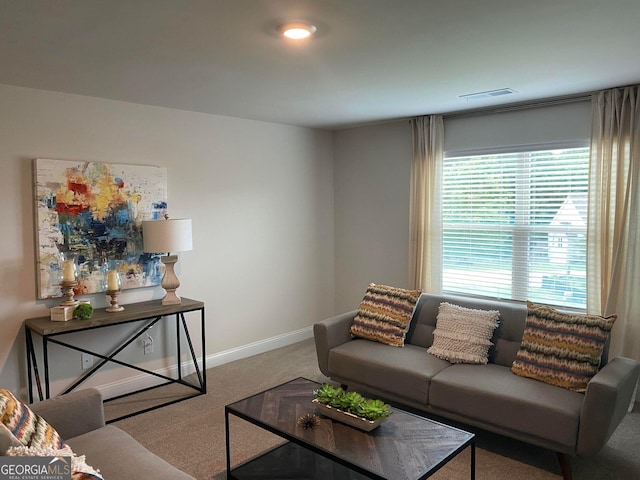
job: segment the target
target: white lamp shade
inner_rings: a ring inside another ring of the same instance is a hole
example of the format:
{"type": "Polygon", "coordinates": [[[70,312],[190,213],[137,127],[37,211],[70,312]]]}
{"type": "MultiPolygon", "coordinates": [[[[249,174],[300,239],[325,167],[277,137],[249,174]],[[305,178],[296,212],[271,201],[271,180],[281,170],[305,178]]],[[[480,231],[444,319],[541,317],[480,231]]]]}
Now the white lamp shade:
{"type": "Polygon", "coordinates": [[[165,253],[187,251],[192,250],[192,224],[191,219],[165,219],[167,220],[147,221],[142,221],[143,245],[143,251],[149,253],[165,253]]]}

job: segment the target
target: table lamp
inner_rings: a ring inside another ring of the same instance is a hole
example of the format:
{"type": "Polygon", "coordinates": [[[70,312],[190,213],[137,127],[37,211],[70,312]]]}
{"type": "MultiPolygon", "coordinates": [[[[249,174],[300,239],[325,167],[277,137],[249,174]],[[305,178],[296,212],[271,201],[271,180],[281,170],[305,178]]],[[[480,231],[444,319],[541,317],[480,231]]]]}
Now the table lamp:
{"type": "Polygon", "coordinates": [[[178,259],[177,255],[171,255],[171,252],[192,251],[192,226],[191,219],[170,219],[166,215],[164,220],[142,221],[143,250],[147,253],[162,253],[161,261],[165,266],[165,271],[161,284],[166,293],[162,301],[162,305],[172,305],[181,304],[181,300],[176,291],[180,284],[174,270],[174,266],[178,259]]]}

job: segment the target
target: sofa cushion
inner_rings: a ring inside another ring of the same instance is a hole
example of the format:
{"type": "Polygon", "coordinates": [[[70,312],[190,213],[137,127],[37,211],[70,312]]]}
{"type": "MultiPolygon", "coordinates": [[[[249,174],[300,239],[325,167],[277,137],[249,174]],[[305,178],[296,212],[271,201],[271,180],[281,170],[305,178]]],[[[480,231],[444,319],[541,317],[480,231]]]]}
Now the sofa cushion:
{"type": "Polygon", "coordinates": [[[499,310],[485,310],[471,309],[446,302],[442,302],[439,308],[433,344],[427,351],[439,358],[455,363],[487,364],[488,358],[488,351],[492,344],[490,340],[498,324],[499,310]]]}
{"type": "Polygon", "coordinates": [[[406,334],[409,328],[411,319],[421,292],[417,290],[409,290],[371,283],[368,288],[355,316],[351,329],[351,335],[395,346],[403,346],[406,334]]]}
{"type": "Polygon", "coordinates": [[[500,310],[499,326],[495,329],[491,342],[495,345],[489,349],[489,362],[510,367],[515,359],[520,346],[526,319],[526,307],[525,303],[492,300],[476,298],[467,298],[460,296],[423,293],[419,301],[405,342],[427,348],[433,344],[433,335],[436,325],[439,306],[444,301],[472,309],[491,310],[500,310]]]}
{"type": "Polygon", "coordinates": [[[616,319],[615,315],[604,317],[597,315],[585,315],[560,312],[548,306],[527,302],[528,311],[522,343],[512,367],[513,373],[579,392],[585,392],[588,382],[598,371],[600,365],[602,353],[610,331],[616,319]]]}
{"type": "Polygon", "coordinates": [[[573,448],[577,441],[580,413],[584,395],[579,393],[515,375],[507,367],[489,363],[485,365],[453,365],[435,375],[431,382],[429,401],[434,410],[441,410],[513,431],[526,432],[533,436],[573,448]]]}
{"type": "Polygon", "coordinates": [[[22,445],[7,427],[2,423],[0,423],[0,456],[4,456],[9,448],[22,445]]]}
{"type": "Polygon", "coordinates": [[[67,442],[76,454],[86,456],[88,462],[100,470],[105,479],[141,479],[170,480],[193,479],[191,477],[174,467],[146,449],[127,433],[112,425],[103,427],[67,440],[67,442]]]}
{"type": "Polygon", "coordinates": [[[35,413],[25,404],[20,401],[9,391],[5,389],[0,389],[0,420],[12,434],[23,446],[44,447],[50,446],[58,449],[63,447],[64,443],[57,431],[40,416],[35,413]]]}
{"type": "Polygon", "coordinates": [[[424,348],[411,345],[406,345],[401,349],[361,339],[355,339],[330,350],[329,356],[329,368],[333,375],[339,378],[369,385],[383,391],[387,391],[424,404],[428,402],[429,385],[432,377],[444,368],[449,367],[450,363],[427,354],[424,348]]]}
{"type": "Polygon", "coordinates": [[[100,391],[92,387],[88,387],[31,404],[30,408],[49,422],[58,432],[63,439],[72,438],[105,425],[103,399],[100,391]]]}

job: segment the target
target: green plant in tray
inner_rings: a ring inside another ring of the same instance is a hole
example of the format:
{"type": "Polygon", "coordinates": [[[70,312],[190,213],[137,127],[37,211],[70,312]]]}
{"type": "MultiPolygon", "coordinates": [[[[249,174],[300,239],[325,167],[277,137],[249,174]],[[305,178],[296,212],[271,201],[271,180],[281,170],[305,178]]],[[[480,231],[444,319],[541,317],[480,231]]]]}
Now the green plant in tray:
{"type": "Polygon", "coordinates": [[[356,415],[372,421],[379,419],[388,417],[392,412],[390,406],[382,401],[378,399],[366,399],[357,407],[356,415]]]}
{"type": "Polygon", "coordinates": [[[334,407],[339,409],[339,402],[343,392],[341,388],[333,386],[329,384],[323,384],[320,388],[314,391],[314,396],[320,403],[334,407]]]}
{"type": "Polygon", "coordinates": [[[367,420],[374,421],[388,417],[392,412],[389,405],[378,399],[369,399],[354,391],[348,392],[339,387],[335,387],[329,384],[324,384],[319,388],[313,391],[314,397],[319,403],[353,414],[367,420]]]}
{"type": "Polygon", "coordinates": [[[345,392],[340,398],[339,403],[341,409],[349,411],[355,413],[364,401],[364,397],[357,392],[353,391],[349,392],[345,392]]]}

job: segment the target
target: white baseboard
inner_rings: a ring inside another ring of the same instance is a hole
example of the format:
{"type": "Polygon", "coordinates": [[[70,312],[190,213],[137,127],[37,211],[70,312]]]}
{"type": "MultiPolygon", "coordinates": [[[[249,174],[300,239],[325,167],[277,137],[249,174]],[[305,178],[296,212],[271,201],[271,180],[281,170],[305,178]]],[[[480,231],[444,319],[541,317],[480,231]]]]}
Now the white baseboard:
{"type": "MultiPolygon", "coordinates": [[[[206,356],[206,368],[210,368],[259,354],[306,340],[313,337],[312,326],[306,328],[273,337],[212,354],[206,356]]],[[[165,380],[146,374],[139,374],[114,382],[106,383],[95,387],[102,392],[104,399],[111,398],[138,390],[162,384],[165,380]]],[[[155,370],[155,373],[173,378],[177,378],[177,365],[155,370]]],[[[184,377],[196,371],[192,361],[182,362],[182,373],[184,377]]]]}
{"type": "Polygon", "coordinates": [[[273,337],[248,344],[213,354],[207,356],[207,368],[210,368],[255,355],[303,341],[313,337],[313,330],[311,326],[306,328],[273,337]]]}

